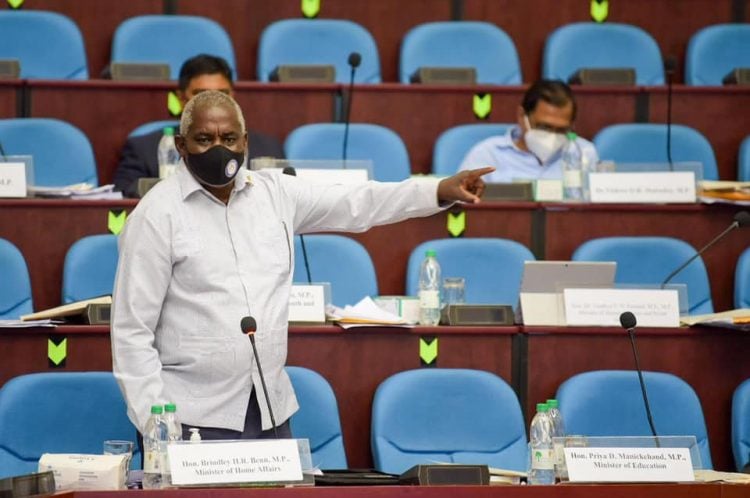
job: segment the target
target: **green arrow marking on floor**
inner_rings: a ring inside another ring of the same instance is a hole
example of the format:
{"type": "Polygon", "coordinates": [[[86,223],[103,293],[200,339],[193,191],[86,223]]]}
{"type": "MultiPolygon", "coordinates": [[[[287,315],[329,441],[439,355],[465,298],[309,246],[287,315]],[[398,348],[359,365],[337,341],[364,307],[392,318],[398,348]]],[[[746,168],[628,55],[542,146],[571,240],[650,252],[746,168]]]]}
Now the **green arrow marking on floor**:
{"type": "Polygon", "coordinates": [[[8,5],[12,8],[15,9],[17,9],[23,5],[24,1],[25,0],[7,0],[8,5]]]}
{"type": "Polygon", "coordinates": [[[305,17],[310,18],[314,18],[319,14],[320,10],[321,4],[320,0],[301,0],[301,7],[302,13],[305,17]]]}
{"type": "Polygon", "coordinates": [[[491,111],[492,107],[492,102],[490,94],[475,94],[473,97],[473,111],[475,115],[478,119],[486,119],[489,115],[491,111]]]}
{"type": "Polygon", "coordinates": [[[433,338],[431,342],[428,343],[424,338],[419,338],[419,352],[420,358],[424,364],[428,365],[432,363],[437,359],[438,353],[438,338],[433,338]]]}
{"type": "Polygon", "coordinates": [[[114,210],[110,210],[108,214],[108,229],[112,234],[119,235],[123,228],[126,220],[127,215],[125,211],[123,210],[118,211],[114,210]]]}
{"type": "Polygon", "coordinates": [[[174,91],[169,91],[167,97],[167,108],[169,113],[173,116],[179,116],[182,111],[182,103],[174,91]]]}
{"type": "Polygon", "coordinates": [[[609,0],[591,0],[591,9],[590,11],[592,19],[597,23],[601,23],[607,20],[608,14],[609,0]]]}
{"type": "Polygon", "coordinates": [[[51,339],[48,339],[48,357],[51,362],[55,365],[59,365],[66,359],[67,353],[67,339],[63,339],[59,344],[55,344],[51,339]]]}
{"type": "Polygon", "coordinates": [[[465,230],[466,226],[466,211],[461,211],[457,213],[449,212],[447,214],[447,229],[449,233],[452,237],[458,237],[462,235],[465,230]]]}

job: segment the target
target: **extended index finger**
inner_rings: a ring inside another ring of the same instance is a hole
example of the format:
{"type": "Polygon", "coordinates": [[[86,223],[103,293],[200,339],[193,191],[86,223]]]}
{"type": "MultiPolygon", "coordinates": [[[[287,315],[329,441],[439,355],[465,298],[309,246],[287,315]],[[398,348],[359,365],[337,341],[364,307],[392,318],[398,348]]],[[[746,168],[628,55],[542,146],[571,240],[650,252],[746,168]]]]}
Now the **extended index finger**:
{"type": "Polygon", "coordinates": [[[478,178],[484,175],[492,172],[496,169],[495,167],[487,166],[488,167],[479,168],[471,170],[469,170],[469,174],[472,179],[478,178]]]}

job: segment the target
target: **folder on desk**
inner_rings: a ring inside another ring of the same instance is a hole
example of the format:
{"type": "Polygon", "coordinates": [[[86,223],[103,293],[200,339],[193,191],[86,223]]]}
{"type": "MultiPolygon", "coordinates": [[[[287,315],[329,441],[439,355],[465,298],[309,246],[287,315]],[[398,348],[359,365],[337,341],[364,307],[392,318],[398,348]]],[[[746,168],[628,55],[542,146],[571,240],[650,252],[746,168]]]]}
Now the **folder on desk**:
{"type": "Polygon", "coordinates": [[[109,295],[89,299],[75,302],[34,313],[24,315],[20,316],[22,321],[50,319],[58,319],[76,317],[82,317],[82,320],[90,324],[100,324],[103,319],[99,320],[91,319],[97,317],[106,317],[106,323],[109,323],[109,309],[112,303],[112,297],[109,295]]]}

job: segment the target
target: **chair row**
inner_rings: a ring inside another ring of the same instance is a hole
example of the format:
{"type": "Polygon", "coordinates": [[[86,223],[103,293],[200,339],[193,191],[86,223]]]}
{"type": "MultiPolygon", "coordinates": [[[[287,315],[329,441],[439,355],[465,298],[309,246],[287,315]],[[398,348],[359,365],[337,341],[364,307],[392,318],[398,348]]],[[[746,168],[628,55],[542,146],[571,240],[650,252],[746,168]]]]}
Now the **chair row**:
{"type": "MultiPolygon", "coordinates": [[[[99,180],[92,145],[84,133],[76,127],[64,121],[48,118],[0,119],[0,141],[8,155],[32,155],[34,159],[34,184],[41,186],[61,186],[84,182],[97,185],[99,180]]],[[[348,159],[371,160],[373,164],[373,179],[380,181],[401,181],[412,175],[408,150],[400,136],[391,129],[375,124],[355,123],[350,126],[347,153],[348,159]]],[[[658,124],[632,123],[607,126],[592,139],[601,159],[624,163],[666,163],[666,126],[658,124]]],[[[495,135],[506,133],[513,124],[472,124],[453,127],[442,133],[435,142],[433,153],[433,173],[440,176],[454,174],[470,149],[480,141],[495,135]]],[[[298,127],[287,136],[284,146],[287,159],[340,159],[344,130],[342,123],[317,123],[298,127]]],[[[674,162],[693,161],[703,164],[703,179],[719,180],[717,161],[711,143],[698,130],[682,125],[672,125],[672,153],[674,162]]],[[[750,135],[741,144],[739,155],[738,176],[739,181],[750,181],[750,135]]],[[[174,121],[159,121],[141,126],[130,134],[141,134],[166,125],[175,125],[174,121]]]]}
{"type": "MultiPolygon", "coordinates": [[[[452,21],[421,24],[411,29],[402,40],[399,64],[399,81],[407,84],[419,67],[471,67],[475,69],[477,84],[517,85],[523,81],[518,54],[513,40],[495,24],[470,21],[452,21]]],[[[350,74],[348,56],[354,50],[363,57],[354,79],[359,83],[377,83],[382,81],[378,46],[374,38],[363,26],[348,20],[320,19],[286,19],[271,23],[260,35],[256,76],[258,81],[269,81],[274,70],[281,65],[317,64],[334,65],[336,82],[347,82],[350,74]]],[[[542,77],[567,80],[581,68],[634,68],[638,85],[664,85],[664,63],[657,43],[649,33],[636,26],[613,23],[575,23],[560,27],[549,35],[543,50],[542,77]]],[[[117,27],[113,37],[111,62],[169,63],[171,79],[176,79],[181,65],[186,59],[199,53],[208,53],[224,57],[237,75],[233,42],[222,26],[208,18],[179,15],[147,15],[127,19],[117,27]]],[[[0,46],[0,58],[20,59],[22,78],[69,79],[85,79],[89,77],[83,38],[75,22],[61,14],[41,11],[0,11],[0,29],[7,34],[0,46]],[[45,50],[39,50],[39,39],[45,40],[45,50]]],[[[694,34],[689,43],[685,67],[685,82],[690,85],[721,85],[724,77],[734,68],[750,67],[750,55],[745,48],[750,42],[750,24],[722,24],[707,27],[694,34]]]]}
{"type": "MultiPolygon", "coordinates": [[[[500,303],[517,305],[524,262],[535,259],[531,251],[520,243],[507,239],[485,238],[456,238],[427,241],[414,248],[408,261],[406,283],[406,295],[418,295],[419,267],[427,249],[435,249],[444,276],[460,276],[466,279],[466,301],[477,304],[500,303]]],[[[339,305],[354,304],[364,297],[378,295],[377,275],[369,253],[359,242],[341,235],[309,235],[305,237],[308,265],[305,265],[300,237],[295,237],[293,282],[307,282],[307,271],[314,282],[331,282],[333,303],[339,305]]],[[[665,237],[609,237],[591,240],[581,245],[571,257],[576,261],[617,261],[616,279],[617,284],[659,284],[671,271],[696,253],[692,246],[681,240],[665,237]]],[[[117,238],[113,235],[93,235],[78,240],[68,251],[64,262],[62,292],[63,304],[112,293],[118,257],[117,238]]],[[[0,238],[0,272],[7,277],[0,291],[0,318],[14,318],[33,311],[29,273],[23,256],[15,246],[0,238]]],[[[713,313],[710,282],[702,259],[698,258],[672,281],[687,285],[689,314],[713,313]]],[[[735,308],[750,308],[750,246],[737,261],[735,279],[735,308]]]]}
{"type": "MultiPolygon", "coordinates": [[[[372,402],[371,447],[375,469],[399,474],[418,464],[440,462],[486,464],[495,467],[525,471],[529,462],[526,425],[517,395],[505,381],[493,373],[478,370],[429,368],[399,372],[384,380],[377,388],[372,402]]],[[[0,478],[35,471],[39,457],[46,452],[100,453],[103,441],[109,439],[133,440],[137,432],[126,416],[125,404],[111,372],[29,373],[8,381],[0,391],[0,478]]],[[[636,371],[604,371],[581,372],[562,383],[556,393],[567,433],[586,436],[649,436],[650,431],[636,371]]],[[[336,395],[327,380],[314,371],[300,367],[286,367],[301,407],[290,420],[293,437],[309,439],[313,465],[323,469],[347,468],[347,461],[336,395]]],[[[644,372],[644,382],[650,401],[656,432],[660,435],[695,435],[702,468],[713,468],[707,429],[700,400],[691,386],[677,376],[659,372],[644,372]]],[[[742,469],[750,459],[750,422],[750,378],[735,390],[732,409],[732,445],[737,469],[742,469]]],[[[134,469],[139,467],[140,459],[136,456],[132,463],[134,469]]]]}

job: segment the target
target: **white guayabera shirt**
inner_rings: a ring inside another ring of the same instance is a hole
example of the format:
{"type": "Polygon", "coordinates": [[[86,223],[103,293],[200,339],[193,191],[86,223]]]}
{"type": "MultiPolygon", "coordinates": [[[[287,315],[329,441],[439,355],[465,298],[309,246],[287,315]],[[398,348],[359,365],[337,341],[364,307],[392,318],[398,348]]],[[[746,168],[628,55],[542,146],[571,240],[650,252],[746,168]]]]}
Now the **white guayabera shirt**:
{"type": "MultiPolygon", "coordinates": [[[[268,170],[249,172],[243,168],[238,175],[227,206],[206,191],[181,164],[176,174],[160,182],[141,200],[128,219],[119,244],[120,253],[112,314],[112,340],[113,370],[126,400],[129,417],[142,432],[152,404],[177,403],[182,422],[192,425],[242,430],[250,393],[260,382],[249,341],[240,331],[240,318],[251,314],[257,322],[256,342],[277,424],[286,420],[298,407],[289,379],[283,368],[286,362],[288,301],[293,272],[293,234],[326,231],[366,231],[369,227],[438,213],[437,180],[425,179],[391,183],[369,182],[357,185],[310,185],[294,177],[268,170]]],[[[261,388],[257,392],[264,431],[272,427],[261,388]]]]}

